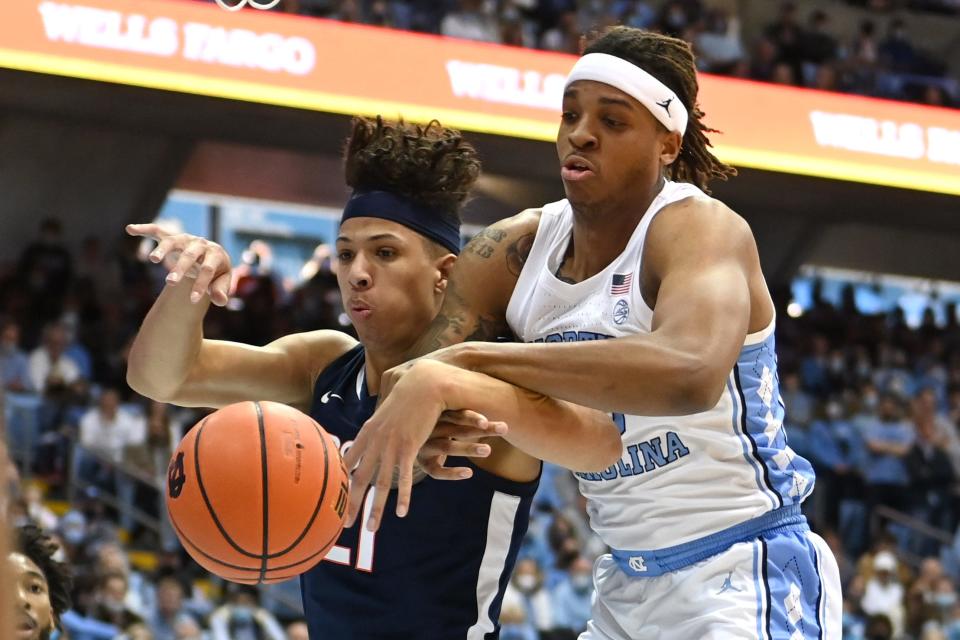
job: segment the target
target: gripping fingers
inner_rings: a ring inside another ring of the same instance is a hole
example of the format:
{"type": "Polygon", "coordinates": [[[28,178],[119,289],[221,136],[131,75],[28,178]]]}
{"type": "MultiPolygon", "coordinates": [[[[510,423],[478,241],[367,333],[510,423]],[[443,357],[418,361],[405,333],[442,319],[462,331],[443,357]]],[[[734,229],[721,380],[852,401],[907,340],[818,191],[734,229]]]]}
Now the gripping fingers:
{"type": "Polygon", "coordinates": [[[199,267],[199,273],[194,283],[190,298],[193,303],[199,302],[203,295],[207,293],[220,265],[221,259],[216,253],[209,253],[204,255],[204,261],[199,267]]]}
{"type": "Polygon", "coordinates": [[[471,477],[474,471],[469,467],[448,467],[444,466],[446,459],[445,455],[426,457],[421,454],[418,460],[421,466],[430,477],[439,480],[444,480],[453,481],[467,479],[471,477]]]}
{"type": "Polygon", "coordinates": [[[191,241],[182,252],[176,265],[172,271],[167,275],[167,282],[172,283],[176,283],[183,279],[184,277],[204,255],[206,247],[206,241],[202,239],[198,238],[191,241]]]}
{"type": "Polygon", "coordinates": [[[442,455],[462,457],[486,457],[490,455],[491,449],[489,445],[466,441],[455,440],[448,438],[432,438],[421,448],[420,455],[429,457],[432,456],[442,455]]]}

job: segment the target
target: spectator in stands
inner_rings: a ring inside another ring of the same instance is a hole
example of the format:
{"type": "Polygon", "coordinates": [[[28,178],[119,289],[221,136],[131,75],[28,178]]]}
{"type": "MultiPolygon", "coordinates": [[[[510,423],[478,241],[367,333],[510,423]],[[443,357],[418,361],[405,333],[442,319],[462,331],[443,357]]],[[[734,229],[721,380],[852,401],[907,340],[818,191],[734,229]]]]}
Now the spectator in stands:
{"type": "Polygon", "coordinates": [[[71,282],[73,267],[73,257],[63,243],[63,234],[61,222],[54,218],[46,218],[40,222],[39,238],[25,248],[20,257],[17,272],[17,281],[25,285],[31,298],[31,317],[43,322],[51,320],[58,315],[63,296],[71,282]]]}
{"type": "Polygon", "coordinates": [[[841,91],[840,80],[836,68],[831,64],[825,63],[817,66],[812,86],[813,88],[825,91],[841,91]]]}
{"type": "Polygon", "coordinates": [[[798,20],[798,13],[796,5],[792,2],[782,2],[778,20],[768,25],[765,31],[765,36],[776,46],[778,53],[778,62],[785,64],[791,69],[794,82],[801,76],[801,67],[804,57],[804,34],[798,20]]]}
{"type": "Polygon", "coordinates": [[[529,557],[518,560],[510,584],[504,597],[505,602],[509,600],[516,603],[522,607],[525,613],[524,619],[532,625],[539,633],[544,633],[553,628],[553,613],[550,595],[544,585],[544,576],[536,559],[529,557]]]}
{"type": "Polygon", "coordinates": [[[125,463],[152,477],[161,478],[165,477],[170,458],[175,447],[181,437],[181,424],[170,416],[171,405],[150,400],[147,409],[145,435],[143,439],[126,441],[122,458],[125,463]]]}
{"type": "Polygon", "coordinates": [[[20,346],[20,340],[21,334],[19,325],[14,320],[7,320],[0,323],[0,388],[13,392],[23,392],[31,390],[31,379],[29,373],[29,364],[27,354],[20,346]]]}
{"type": "Polygon", "coordinates": [[[804,60],[817,65],[821,65],[836,60],[838,56],[838,44],[836,39],[830,31],[830,21],[829,14],[822,10],[816,9],[810,15],[807,31],[803,34],[802,48],[804,60]]]}
{"type": "Polygon", "coordinates": [[[901,410],[899,401],[894,395],[887,393],[881,399],[876,416],[866,417],[860,425],[868,453],[867,467],[864,471],[868,508],[872,511],[877,505],[883,505],[904,511],[908,503],[908,488],[910,477],[905,463],[906,457],[914,443],[915,435],[913,428],[901,418],[901,410]]]}
{"type": "Polygon", "coordinates": [[[87,282],[96,299],[103,300],[113,298],[122,293],[120,276],[119,265],[104,253],[100,239],[96,236],[88,236],[83,239],[76,265],[76,278],[78,282],[87,282]]]}
{"type": "Polygon", "coordinates": [[[43,394],[58,394],[67,390],[81,379],[79,365],[65,353],[68,343],[68,335],[66,327],[58,323],[46,325],[43,332],[43,343],[30,354],[28,363],[31,388],[43,394]]]}
{"type": "Polygon", "coordinates": [[[448,13],[441,22],[440,30],[443,35],[447,36],[494,43],[500,43],[500,29],[496,19],[486,8],[483,0],[459,0],[458,4],[459,10],[448,13]]]}
{"type": "Polygon", "coordinates": [[[155,608],[148,621],[152,632],[156,640],[180,640],[181,636],[177,633],[177,626],[185,621],[196,622],[183,604],[187,589],[181,579],[172,574],[167,574],[160,577],[157,582],[157,595],[155,608]]]}
{"type": "Polygon", "coordinates": [[[946,91],[943,87],[935,84],[929,84],[924,87],[921,101],[925,104],[933,106],[949,107],[953,106],[952,101],[946,91]]]}
{"type": "Polygon", "coordinates": [[[874,92],[875,70],[879,62],[879,45],[876,35],[876,24],[871,20],[863,20],[860,25],[859,29],[850,46],[850,54],[847,61],[853,81],[853,88],[855,92],[869,95],[874,92]]]}
{"type": "Polygon", "coordinates": [[[568,53],[576,53],[579,49],[579,44],[581,36],[577,15],[574,11],[569,11],[560,15],[555,26],[548,30],[543,35],[541,45],[543,49],[568,53]]]}
{"type": "Polygon", "coordinates": [[[80,443],[85,447],[118,464],[123,458],[124,448],[143,444],[145,437],[145,422],[143,418],[120,406],[120,395],[117,389],[108,387],[102,390],[96,407],[89,409],[83,416],[80,423],[80,443]]]}
{"type": "Polygon", "coordinates": [[[773,75],[774,69],[777,63],[778,52],[775,44],[769,39],[764,37],[759,39],[756,44],[749,67],[744,75],[752,79],[762,81],[770,81],[773,75]]]}
{"type": "Polygon", "coordinates": [[[123,599],[125,607],[130,611],[143,618],[148,611],[152,611],[155,605],[156,595],[156,589],[144,574],[131,567],[127,554],[117,542],[107,542],[99,545],[95,551],[95,571],[100,574],[121,574],[126,578],[127,591],[123,599]]]}
{"type": "Polygon", "coordinates": [[[718,9],[714,9],[708,12],[706,16],[705,28],[697,34],[694,41],[699,69],[703,71],[725,75],[730,75],[745,56],[745,51],[741,38],[739,17],[718,9]]]}
{"type": "Polygon", "coordinates": [[[142,618],[131,610],[126,603],[126,595],[128,591],[128,582],[125,573],[119,572],[108,572],[100,575],[98,579],[97,602],[93,610],[93,617],[113,625],[119,629],[126,629],[134,624],[143,622],[142,618]]]}
{"type": "Polygon", "coordinates": [[[878,51],[878,56],[883,65],[890,70],[909,73],[913,71],[917,56],[915,48],[910,42],[906,33],[906,23],[900,18],[890,21],[887,36],[879,46],[878,51]]]}
{"type": "Polygon", "coordinates": [[[24,501],[30,520],[37,524],[45,531],[53,531],[57,529],[58,525],[58,518],[56,514],[43,503],[43,490],[39,484],[31,483],[23,487],[22,492],[24,501]]]}
{"type": "Polygon", "coordinates": [[[272,615],[260,606],[258,590],[252,587],[235,587],[229,596],[228,603],[216,609],[210,617],[211,640],[284,640],[283,629],[272,615]]]}
{"type": "Polygon", "coordinates": [[[568,575],[553,589],[552,596],[554,622],[555,628],[568,630],[576,634],[585,631],[587,622],[591,617],[591,603],[593,591],[592,563],[582,556],[578,556],[570,565],[568,575]]]}
{"type": "MultiPolygon", "coordinates": [[[[951,530],[954,522],[952,490],[955,477],[945,446],[945,436],[937,428],[934,420],[935,416],[926,410],[921,403],[915,402],[913,420],[915,431],[915,440],[904,460],[909,473],[911,511],[914,516],[941,530],[951,530]]],[[[912,542],[912,550],[922,556],[937,553],[936,542],[921,536],[912,542]]]]}
{"type": "Polygon", "coordinates": [[[659,23],[659,30],[668,35],[675,37],[682,37],[692,21],[685,8],[683,3],[677,0],[673,0],[666,3],[662,8],[659,23]]]}
{"type": "MultiPolygon", "coordinates": [[[[904,588],[898,578],[898,560],[890,551],[881,551],[874,556],[873,563],[874,575],[866,581],[865,589],[861,604],[863,611],[869,615],[883,614],[887,616],[893,628],[893,633],[899,633],[903,629],[904,619],[904,588]]],[[[867,636],[871,638],[869,629],[872,623],[868,622],[867,636]]]]}

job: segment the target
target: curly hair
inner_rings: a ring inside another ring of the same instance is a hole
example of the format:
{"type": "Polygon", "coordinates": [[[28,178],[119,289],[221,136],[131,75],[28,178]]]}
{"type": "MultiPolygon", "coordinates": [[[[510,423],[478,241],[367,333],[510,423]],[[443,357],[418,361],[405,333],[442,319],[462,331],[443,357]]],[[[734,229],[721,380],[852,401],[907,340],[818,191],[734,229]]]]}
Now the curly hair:
{"type": "Polygon", "coordinates": [[[70,608],[71,604],[70,592],[72,584],[72,574],[67,564],[52,560],[59,547],[55,542],[37,526],[29,524],[15,529],[14,551],[21,553],[32,561],[42,572],[47,582],[51,606],[58,626],[62,614],[70,608]]]}
{"type": "Polygon", "coordinates": [[[375,120],[364,118],[354,118],[351,133],[345,145],[344,159],[346,184],[356,190],[376,190],[387,191],[459,220],[460,211],[480,173],[481,165],[475,149],[457,130],[446,128],[434,120],[425,125],[408,124],[401,120],[395,123],[385,122],[379,115],[375,120]]]}
{"type": "Polygon", "coordinates": [[[705,114],[698,108],[697,99],[699,90],[693,53],[689,44],[682,40],[657,33],[623,26],[614,26],[593,35],[582,53],[605,53],[626,60],[648,72],[674,91],[689,113],[689,119],[678,158],[670,167],[670,179],[692,183],[709,193],[708,184],[711,180],[718,179],[724,180],[736,174],[736,169],[718,160],[709,149],[713,146],[705,134],[721,132],[704,125],[702,119],[705,114]]]}

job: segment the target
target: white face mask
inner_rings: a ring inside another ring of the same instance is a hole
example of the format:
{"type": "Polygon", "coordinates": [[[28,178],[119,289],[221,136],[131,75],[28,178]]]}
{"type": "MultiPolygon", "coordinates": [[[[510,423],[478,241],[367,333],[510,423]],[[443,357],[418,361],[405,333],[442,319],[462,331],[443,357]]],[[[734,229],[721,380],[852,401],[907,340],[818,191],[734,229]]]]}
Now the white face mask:
{"type": "Polygon", "coordinates": [[[592,580],[590,574],[575,574],[571,576],[571,584],[575,590],[582,593],[588,590],[592,584],[592,580]]]}
{"type": "Polygon", "coordinates": [[[523,574],[516,576],[515,583],[518,589],[524,592],[531,592],[536,588],[537,582],[537,577],[532,574],[523,574]]]}

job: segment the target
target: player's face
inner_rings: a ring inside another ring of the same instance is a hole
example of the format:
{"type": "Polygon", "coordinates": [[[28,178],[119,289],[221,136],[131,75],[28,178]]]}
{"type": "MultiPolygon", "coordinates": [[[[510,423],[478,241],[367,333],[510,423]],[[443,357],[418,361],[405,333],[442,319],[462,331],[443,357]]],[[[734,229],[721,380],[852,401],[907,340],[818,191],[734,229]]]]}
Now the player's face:
{"type": "Polygon", "coordinates": [[[452,260],[431,256],[421,235],[399,224],[378,218],[357,217],[347,220],[341,227],[336,246],[338,260],[337,275],[344,306],[361,340],[368,349],[403,350],[422,334],[439,310],[446,278],[440,264],[452,260]]]}
{"type": "Polygon", "coordinates": [[[593,81],[581,80],[571,84],[564,93],[563,113],[557,139],[557,146],[566,196],[574,206],[582,209],[629,202],[633,199],[643,200],[660,179],[662,165],[672,163],[679,150],[679,136],[666,131],[646,108],[629,95],[609,85],[593,81]]]}
{"type": "Polygon", "coordinates": [[[39,567],[25,555],[18,553],[11,553],[8,558],[13,578],[15,603],[14,636],[17,640],[41,640],[49,637],[55,626],[53,611],[50,601],[48,583],[39,567]]]}

